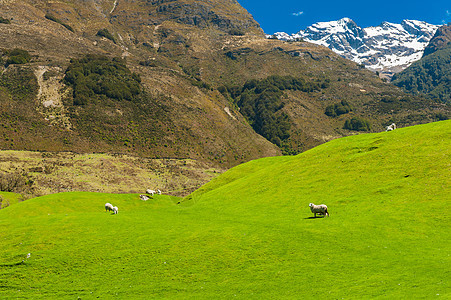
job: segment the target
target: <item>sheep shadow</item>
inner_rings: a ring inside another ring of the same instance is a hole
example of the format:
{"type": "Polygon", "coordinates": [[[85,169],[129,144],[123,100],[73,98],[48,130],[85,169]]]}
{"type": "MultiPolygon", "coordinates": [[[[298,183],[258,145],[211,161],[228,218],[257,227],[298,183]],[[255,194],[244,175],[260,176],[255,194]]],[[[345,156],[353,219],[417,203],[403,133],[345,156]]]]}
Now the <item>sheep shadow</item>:
{"type": "Polygon", "coordinates": [[[306,220],[321,219],[326,217],[325,216],[319,217],[320,216],[316,217],[312,216],[310,217],[303,218],[306,220]]]}

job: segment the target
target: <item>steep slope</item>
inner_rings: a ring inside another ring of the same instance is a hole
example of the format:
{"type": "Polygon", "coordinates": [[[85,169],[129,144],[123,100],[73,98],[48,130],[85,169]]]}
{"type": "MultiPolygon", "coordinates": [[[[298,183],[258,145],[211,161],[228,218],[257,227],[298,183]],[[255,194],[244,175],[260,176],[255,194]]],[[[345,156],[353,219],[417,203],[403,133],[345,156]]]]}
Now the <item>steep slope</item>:
{"type": "Polygon", "coordinates": [[[451,262],[446,250],[450,248],[449,229],[449,206],[451,121],[446,121],[380,133],[349,137],[332,141],[294,157],[265,158],[233,168],[177,205],[180,199],[160,195],[144,203],[135,195],[120,195],[93,193],[63,193],[33,199],[13,205],[0,211],[0,225],[2,229],[0,267],[0,297],[7,298],[135,298],[257,299],[322,297],[327,299],[346,298],[412,298],[450,297],[450,290],[446,280],[451,275],[448,266],[451,262]],[[329,205],[330,217],[314,219],[308,207],[309,202],[329,205]],[[106,201],[120,207],[116,216],[104,211],[106,201]]]}
{"type": "Polygon", "coordinates": [[[252,17],[236,0],[214,1],[173,0],[167,1],[155,0],[157,1],[118,1],[114,9],[110,12],[113,24],[119,24],[134,27],[158,25],[168,21],[195,26],[204,29],[214,28],[226,32],[240,32],[243,34],[247,32],[252,32],[262,35],[263,33],[258,23],[252,17]]]}
{"type": "MultiPolygon", "coordinates": [[[[157,1],[151,2],[118,1],[113,11],[113,1],[88,1],[81,3],[77,1],[10,1],[0,4],[5,17],[12,20],[11,24],[0,24],[0,38],[4,49],[20,48],[28,50],[33,57],[33,61],[25,65],[10,65],[3,70],[2,88],[3,104],[3,148],[32,150],[92,152],[123,152],[155,157],[188,157],[232,164],[258,157],[279,154],[279,149],[255,133],[240,115],[230,115],[223,109],[231,105],[218,92],[196,87],[171,56],[186,55],[186,38],[171,29],[186,25],[164,13],[165,18],[149,19],[137,24],[133,22],[141,19],[132,17],[139,13],[153,16],[152,10],[159,9],[163,4],[157,1]],[[42,80],[44,76],[61,80],[70,60],[80,58],[87,54],[95,54],[126,58],[128,66],[132,71],[139,73],[148,94],[137,102],[102,100],[101,105],[73,106],[70,88],[57,85],[51,86],[58,100],[51,105],[45,105],[49,99],[39,92],[49,80],[42,80]],[[114,33],[115,42],[95,34],[104,27],[114,33]],[[24,90],[18,91],[11,88],[21,81],[26,81],[24,90]],[[34,124],[32,128],[15,122],[25,119],[34,124]],[[70,24],[73,33],[59,23],[70,24]],[[60,23],[51,20],[46,16],[54,16],[60,23]],[[166,27],[157,22],[170,22],[166,27]],[[149,67],[146,63],[150,58],[153,64],[149,67]]],[[[230,17],[227,27],[215,26],[210,29],[215,35],[229,35],[220,30],[229,30],[241,25],[244,33],[248,25],[251,32],[260,30],[257,23],[236,3],[225,6],[213,7],[221,20],[230,17]]],[[[187,31],[197,30],[188,26],[187,31]]]]}
{"type": "MultiPolygon", "coordinates": [[[[451,130],[451,120],[403,128],[392,131],[341,138],[321,145],[296,156],[267,158],[256,160],[233,168],[215,179],[184,199],[188,203],[192,200],[196,202],[202,199],[204,205],[216,205],[223,201],[225,206],[236,201],[239,193],[245,199],[248,205],[261,205],[260,201],[253,202],[252,199],[279,199],[283,202],[305,200],[309,198],[309,193],[315,195],[314,202],[330,200],[334,203],[345,205],[353,201],[360,201],[365,198],[372,199],[375,205],[379,199],[385,204],[386,193],[379,193],[384,186],[391,200],[406,192],[401,199],[409,199],[409,194],[422,188],[416,184],[427,185],[428,177],[437,185],[434,191],[439,198],[448,199],[446,183],[450,182],[448,160],[451,153],[448,147],[451,130]],[[425,167],[427,160],[434,160],[431,167],[425,167]],[[241,189],[246,183],[250,188],[241,189]],[[305,194],[299,191],[306,187],[305,194]],[[281,200],[290,195],[290,200],[281,200]],[[271,188],[262,189],[262,185],[271,188]],[[222,196],[216,199],[217,194],[222,196]],[[423,173],[424,168],[429,169],[423,173]],[[327,185],[327,189],[322,189],[327,185]]],[[[420,200],[424,195],[418,195],[413,198],[420,200]]],[[[423,199],[433,199],[432,194],[423,199]]],[[[274,206],[279,206],[278,201],[274,201],[274,206]]]]}
{"type": "Polygon", "coordinates": [[[451,103],[451,26],[444,25],[438,29],[434,37],[426,48],[424,55],[422,59],[414,63],[407,69],[393,77],[393,83],[408,92],[417,95],[422,94],[434,99],[447,103],[451,103]]]}
{"type": "Polygon", "coordinates": [[[353,118],[369,122],[372,131],[379,131],[392,121],[402,126],[434,121],[438,112],[448,114],[449,108],[406,95],[355,64],[341,58],[326,48],[303,42],[292,43],[265,39],[257,23],[236,1],[82,1],[1,1],[0,9],[5,19],[11,20],[10,24],[0,24],[0,42],[3,48],[0,88],[1,108],[0,148],[25,150],[127,153],[156,158],[195,158],[228,167],[256,158],[303,151],[331,139],[355,133],[342,128],[346,121],[353,118]],[[256,123],[240,106],[249,92],[252,107],[265,106],[256,123]],[[352,111],[336,117],[325,115],[326,108],[342,102],[348,101],[353,107],[352,111]],[[25,50],[31,55],[29,60],[15,59],[23,64],[9,64],[16,47],[25,50]],[[287,129],[274,140],[265,133],[277,131],[277,120],[281,120],[287,129]],[[258,83],[273,81],[266,94],[259,93],[252,79],[258,83]],[[301,83],[294,88],[277,85],[282,77],[286,81],[301,83]],[[255,124],[270,121],[270,129],[256,132],[255,124]],[[68,70],[86,70],[72,73],[68,79],[68,70]],[[102,62],[99,68],[94,62],[102,62]]]}
{"type": "Polygon", "coordinates": [[[439,27],[427,46],[424,51],[423,57],[424,57],[437,51],[451,46],[451,25],[444,25],[440,27],[439,27]]]}
{"type": "Polygon", "coordinates": [[[338,21],[320,22],[308,27],[291,36],[285,33],[275,33],[276,37],[286,40],[298,39],[300,38],[310,42],[328,47],[337,53],[346,58],[365,65],[371,70],[385,73],[388,75],[399,72],[407,67],[413,62],[418,60],[422,57],[424,49],[432,37],[439,26],[420,21],[410,20],[405,20],[400,24],[385,22],[378,26],[365,28],[361,28],[352,20],[348,18],[344,18],[338,21]]]}

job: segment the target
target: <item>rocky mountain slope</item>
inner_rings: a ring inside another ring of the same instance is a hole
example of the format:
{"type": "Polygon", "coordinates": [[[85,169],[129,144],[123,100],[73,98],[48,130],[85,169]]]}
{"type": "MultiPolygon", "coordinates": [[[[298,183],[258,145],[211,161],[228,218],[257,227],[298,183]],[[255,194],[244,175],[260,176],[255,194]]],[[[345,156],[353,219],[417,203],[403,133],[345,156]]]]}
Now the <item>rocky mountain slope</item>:
{"type": "Polygon", "coordinates": [[[98,0],[75,1],[65,0],[0,1],[0,17],[8,21],[0,22],[0,43],[2,50],[0,69],[0,145],[1,149],[125,153],[155,158],[193,158],[228,167],[256,158],[303,151],[331,139],[355,133],[359,130],[379,131],[393,121],[402,126],[434,121],[438,112],[448,114],[448,107],[403,93],[400,89],[383,82],[372,73],[341,57],[324,47],[305,42],[289,42],[267,39],[259,26],[236,1],[98,0]],[[352,119],[353,123],[366,125],[344,129],[343,125],[352,119]]]}
{"type": "Polygon", "coordinates": [[[400,24],[385,22],[378,26],[373,27],[361,28],[352,20],[348,18],[344,18],[336,21],[317,23],[302,30],[295,34],[289,35],[285,33],[275,33],[276,37],[283,40],[290,40],[303,39],[310,42],[328,47],[343,57],[364,65],[370,70],[377,71],[384,73],[389,76],[406,68],[413,62],[418,60],[422,57],[424,49],[432,37],[439,26],[420,21],[410,20],[405,20],[400,24]]]}
{"type": "Polygon", "coordinates": [[[451,46],[451,25],[445,25],[438,28],[435,34],[427,46],[424,51],[423,57],[424,57],[437,51],[451,46]]]}
{"type": "Polygon", "coordinates": [[[393,83],[410,93],[418,95],[420,94],[425,95],[430,98],[439,100],[446,103],[451,103],[451,25],[444,25],[438,29],[435,35],[426,48],[422,58],[400,73],[396,74],[393,78],[393,83]]]}

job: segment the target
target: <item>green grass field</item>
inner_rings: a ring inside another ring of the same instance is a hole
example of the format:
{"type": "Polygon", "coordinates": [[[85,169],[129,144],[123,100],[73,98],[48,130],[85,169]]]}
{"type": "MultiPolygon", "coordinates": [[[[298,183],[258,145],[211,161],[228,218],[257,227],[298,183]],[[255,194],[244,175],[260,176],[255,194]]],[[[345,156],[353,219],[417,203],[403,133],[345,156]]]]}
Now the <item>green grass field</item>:
{"type": "Polygon", "coordinates": [[[78,299],[110,298],[125,299],[300,299],[310,298],[333,299],[392,299],[451,298],[451,254],[449,205],[451,180],[451,120],[385,132],[355,136],[335,140],[296,156],[267,158],[250,162],[229,170],[184,199],[161,195],[146,202],[140,201],[137,194],[67,193],[49,195],[12,205],[0,211],[0,299],[78,299]],[[330,218],[314,218],[307,205],[311,202],[329,205],[330,218]],[[119,215],[114,215],[104,210],[105,201],[119,206],[119,215]]]}
{"type": "Polygon", "coordinates": [[[4,208],[14,204],[16,204],[21,201],[25,200],[21,195],[17,193],[7,192],[0,192],[1,207],[2,208],[4,208]]]}

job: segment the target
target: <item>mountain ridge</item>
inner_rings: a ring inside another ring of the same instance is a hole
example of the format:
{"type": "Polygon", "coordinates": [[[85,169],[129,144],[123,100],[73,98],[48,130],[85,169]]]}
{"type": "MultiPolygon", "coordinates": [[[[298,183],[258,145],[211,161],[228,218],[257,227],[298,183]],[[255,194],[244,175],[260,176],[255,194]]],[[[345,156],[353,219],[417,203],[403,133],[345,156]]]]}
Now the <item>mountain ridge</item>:
{"type": "Polygon", "coordinates": [[[389,77],[393,74],[403,70],[413,62],[420,59],[426,46],[439,26],[426,23],[427,22],[412,20],[404,20],[399,24],[384,22],[377,26],[362,28],[349,18],[343,18],[337,21],[323,22],[316,23],[297,33],[290,35],[280,32],[273,35],[279,39],[286,40],[301,39],[327,47],[340,55],[357,63],[365,65],[368,69],[382,73],[389,77]]]}
{"type": "Polygon", "coordinates": [[[421,95],[446,103],[451,103],[451,87],[450,83],[451,75],[451,25],[444,25],[438,29],[436,33],[426,48],[423,57],[404,70],[393,77],[393,84],[412,94],[421,95]]]}
{"type": "Polygon", "coordinates": [[[266,39],[260,27],[237,2],[199,1],[90,0],[82,3],[78,1],[16,1],[0,2],[1,17],[11,20],[10,24],[0,24],[0,43],[2,47],[0,89],[1,106],[0,145],[2,149],[21,150],[127,153],[153,158],[190,158],[204,160],[225,168],[260,157],[302,152],[331,139],[357,133],[344,127],[346,120],[355,119],[370,123],[370,131],[380,131],[393,122],[405,126],[434,121],[438,112],[448,113],[449,108],[405,94],[355,63],[342,58],[327,48],[305,42],[288,42],[266,39]],[[81,62],[91,71],[78,78],[86,81],[85,89],[78,89],[65,79],[71,66],[81,62]],[[130,91],[106,84],[105,78],[118,83],[122,75],[135,81],[134,97],[127,96],[130,91]],[[331,117],[325,114],[326,108],[346,101],[353,107],[347,113],[331,117]],[[116,68],[124,71],[103,78],[101,68],[92,68],[91,56],[100,57],[102,68],[116,68]],[[10,64],[15,47],[29,52],[30,60],[15,59],[22,64],[10,64]],[[287,129],[274,138],[268,137],[276,131],[278,122],[287,129]],[[192,8],[195,19],[185,18],[187,10],[192,8]],[[262,129],[259,135],[255,129],[256,124],[262,129]],[[256,87],[265,87],[266,93],[256,87]]]}
{"type": "Polygon", "coordinates": [[[437,51],[451,46],[451,25],[444,25],[440,27],[439,27],[427,46],[424,51],[423,57],[424,57],[437,51]]]}

